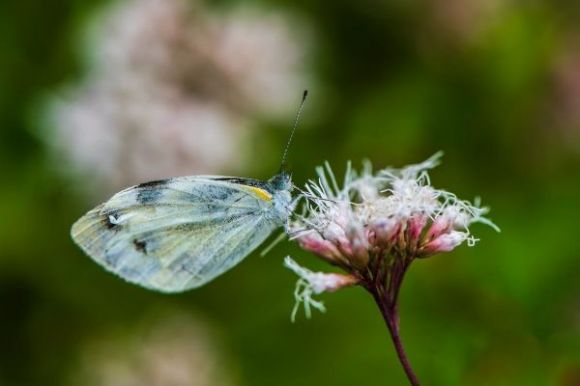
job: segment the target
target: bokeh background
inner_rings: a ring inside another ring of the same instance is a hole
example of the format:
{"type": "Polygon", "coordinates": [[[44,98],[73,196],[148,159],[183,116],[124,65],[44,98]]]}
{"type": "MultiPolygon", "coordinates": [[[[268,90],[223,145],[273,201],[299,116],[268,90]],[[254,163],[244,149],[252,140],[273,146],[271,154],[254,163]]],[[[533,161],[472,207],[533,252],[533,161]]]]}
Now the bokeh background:
{"type": "Polygon", "coordinates": [[[369,159],[378,167],[415,163],[443,149],[443,165],[432,172],[433,184],[469,199],[480,195],[503,233],[482,226],[472,228],[481,243],[413,264],[404,286],[401,300],[402,336],[415,369],[424,385],[580,385],[580,251],[577,232],[580,189],[580,9],[574,2],[487,0],[298,1],[104,0],[89,2],[77,0],[3,0],[0,9],[0,385],[252,385],[405,385],[406,381],[380,317],[368,295],[356,288],[321,296],[329,311],[290,323],[295,276],[281,265],[287,253],[312,269],[328,268],[290,243],[283,242],[262,259],[255,252],[243,264],[202,289],[169,297],[126,284],[91,262],[70,240],[69,227],[80,215],[121,188],[153,178],[200,173],[233,174],[265,179],[275,173],[303,88],[311,91],[289,158],[298,185],[314,175],[314,167],[327,159],[340,174],[347,160],[369,159]]]}

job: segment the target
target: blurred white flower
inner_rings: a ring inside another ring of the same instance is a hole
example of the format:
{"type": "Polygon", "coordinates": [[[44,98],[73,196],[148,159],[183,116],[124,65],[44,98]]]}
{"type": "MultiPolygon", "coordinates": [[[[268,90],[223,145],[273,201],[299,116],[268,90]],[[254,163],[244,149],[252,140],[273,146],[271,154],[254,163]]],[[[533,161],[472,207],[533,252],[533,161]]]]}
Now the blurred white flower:
{"type": "Polygon", "coordinates": [[[190,316],[180,315],[172,315],[162,320],[157,319],[145,327],[137,326],[132,334],[106,338],[88,345],[81,354],[79,367],[72,372],[70,385],[101,386],[228,386],[235,385],[233,374],[218,346],[211,330],[197,319],[190,316]]]}
{"type": "Polygon", "coordinates": [[[300,22],[289,17],[241,7],[225,10],[209,9],[201,3],[184,0],[126,0],[113,4],[94,20],[86,47],[90,65],[86,79],[79,85],[70,86],[61,97],[51,100],[48,113],[53,129],[45,137],[78,171],[90,174],[91,178],[115,188],[131,183],[176,175],[238,170],[246,160],[244,156],[250,145],[247,141],[249,131],[257,118],[286,118],[294,110],[300,92],[308,81],[304,74],[305,34],[300,22]]]}
{"type": "MultiPolygon", "coordinates": [[[[297,214],[287,230],[291,237],[297,240],[303,249],[310,251],[346,271],[351,278],[351,284],[358,283],[377,296],[385,296],[385,304],[395,305],[398,291],[407,268],[414,259],[428,257],[441,252],[448,252],[465,242],[471,246],[478,240],[470,232],[470,225],[477,222],[484,223],[498,230],[496,226],[484,216],[488,209],[459,199],[453,193],[431,187],[428,171],[439,164],[440,152],[424,162],[401,169],[385,169],[373,174],[371,166],[366,164],[361,173],[356,173],[348,164],[343,186],[339,187],[335,177],[329,165],[317,169],[319,181],[309,181],[301,195],[305,198],[305,209],[302,215],[297,214]]],[[[286,264],[300,276],[302,292],[298,292],[297,301],[308,301],[312,293],[321,293],[316,284],[319,273],[314,274],[304,269],[300,271],[287,262],[286,264]]],[[[345,286],[335,285],[336,289],[345,286]]]]}

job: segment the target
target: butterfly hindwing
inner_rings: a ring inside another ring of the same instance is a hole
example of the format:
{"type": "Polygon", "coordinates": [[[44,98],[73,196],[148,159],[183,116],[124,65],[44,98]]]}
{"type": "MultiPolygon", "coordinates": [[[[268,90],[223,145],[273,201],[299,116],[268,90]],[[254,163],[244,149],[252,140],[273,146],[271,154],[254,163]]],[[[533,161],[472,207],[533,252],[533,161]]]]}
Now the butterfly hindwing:
{"type": "Polygon", "coordinates": [[[73,225],[72,237],[90,257],[109,270],[129,281],[150,288],[165,292],[178,292],[201,286],[235,265],[266,239],[279,224],[265,214],[271,209],[272,201],[268,199],[268,192],[248,182],[208,177],[181,177],[172,179],[145,183],[119,192],[108,201],[90,211],[73,225]]]}

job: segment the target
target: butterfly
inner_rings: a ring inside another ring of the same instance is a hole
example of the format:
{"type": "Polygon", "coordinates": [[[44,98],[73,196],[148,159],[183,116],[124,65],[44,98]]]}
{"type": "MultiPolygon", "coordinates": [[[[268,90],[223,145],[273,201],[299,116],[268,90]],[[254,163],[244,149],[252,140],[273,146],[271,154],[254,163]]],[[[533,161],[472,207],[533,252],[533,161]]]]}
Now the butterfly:
{"type": "Polygon", "coordinates": [[[186,291],[205,284],[236,265],[255,249],[276,229],[285,225],[295,206],[291,195],[292,185],[291,177],[284,169],[286,155],[307,94],[305,90],[295,123],[282,158],[282,171],[267,181],[262,181],[248,178],[213,176],[190,176],[147,182],[126,189],[116,194],[107,201],[91,210],[74,223],[70,235],[86,254],[106,269],[130,282],[154,290],[171,293],[186,291]]]}

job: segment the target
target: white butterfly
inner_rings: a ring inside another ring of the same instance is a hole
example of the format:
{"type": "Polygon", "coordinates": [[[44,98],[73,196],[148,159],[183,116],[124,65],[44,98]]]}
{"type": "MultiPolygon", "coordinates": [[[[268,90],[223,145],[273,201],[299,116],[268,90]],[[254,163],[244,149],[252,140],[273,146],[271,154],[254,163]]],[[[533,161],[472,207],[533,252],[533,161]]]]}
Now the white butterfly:
{"type": "Polygon", "coordinates": [[[264,241],[277,228],[284,225],[293,209],[290,176],[283,172],[266,182],[250,179],[214,176],[190,176],[150,182],[131,187],[116,194],[108,201],[98,206],[79,219],[73,226],[71,232],[74,241],[92,258],[108,270],[135,284],[163,292],[179,292],[201,286],[237,264],[264,241]]]}
{"type": "MultiPolygon", "coordinates": [[[[292,183],[289,173],[281,172],[266,182],[245,178],[214,176],[189,176],[149,182],[134,186],[118,193],[80,218],[72,227],[71,234],[74,241],[94,260],[110,271],[133,283],[162,292],[179,292],[201,286],[236,265],[255,249],[278,227],[285,225],[295,206],[291,196],[292,183]]],[[[305,90],[282,160],[283,171],[289,145],[291,141],[307,95],[305,90]]]]}

